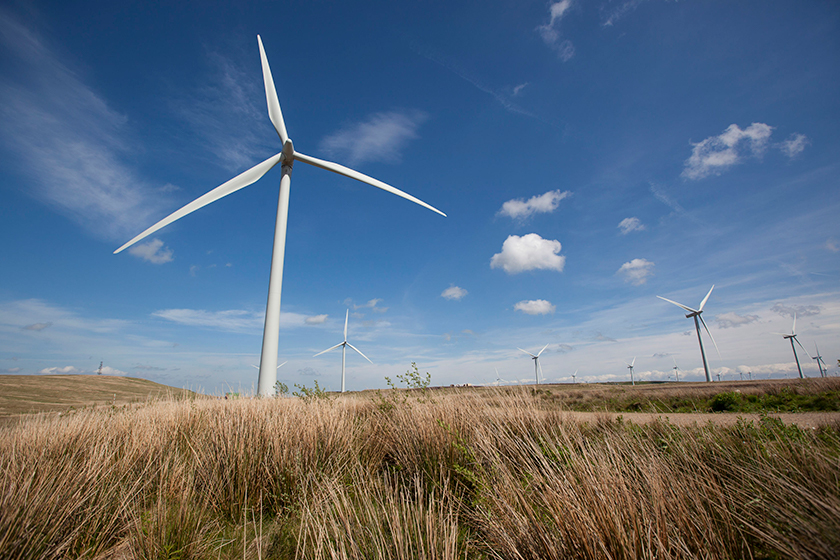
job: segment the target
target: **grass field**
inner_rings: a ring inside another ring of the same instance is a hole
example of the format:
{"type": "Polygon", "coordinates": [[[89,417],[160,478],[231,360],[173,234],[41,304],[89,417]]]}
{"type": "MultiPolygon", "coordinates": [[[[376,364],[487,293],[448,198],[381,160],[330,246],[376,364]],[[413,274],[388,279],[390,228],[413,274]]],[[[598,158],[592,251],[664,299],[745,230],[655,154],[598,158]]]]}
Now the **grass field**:
{"type": "MultiPolygon", "coordinates": [[[[0,558],[232,559],[237,558],[442,558],[619,558],[837,558],[840,554],[840,432],[836,423],[806,430],[766,416],[725,426],[702,423],[684,427],[657,420],[643,425],[595,414],[593,421],[581,422],[544,391],[575,391],[575,387],[543,387],[539,393],[530,388],[422,390],[258,400],[184,399],[71,410],[68,414],[34,415],[0,430],[0,558]]],[[[836,380],[820,383],[787,385],[806,395],[836,390],[836,380]]]]}
{"type": "Polygon", "coordinates": [[[193,393],[137,378],[88,375],[0,375],[0,421],[23,414],[47,412],[65,412],[71,409],[142,402],[152,399],[171,398],[183,398],[193,393]]]}

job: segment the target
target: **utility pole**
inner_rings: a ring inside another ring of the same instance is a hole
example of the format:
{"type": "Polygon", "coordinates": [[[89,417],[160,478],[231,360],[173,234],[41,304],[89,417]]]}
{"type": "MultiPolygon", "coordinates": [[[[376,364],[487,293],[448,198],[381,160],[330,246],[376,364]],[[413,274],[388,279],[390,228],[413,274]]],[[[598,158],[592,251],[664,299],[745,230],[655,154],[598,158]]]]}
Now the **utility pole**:
{"type": "Polygon", "coordinates": [[[100,365],[97,374],[100,375],[102,374],[102,371],[103,363],[101,360],[100,365]]]}

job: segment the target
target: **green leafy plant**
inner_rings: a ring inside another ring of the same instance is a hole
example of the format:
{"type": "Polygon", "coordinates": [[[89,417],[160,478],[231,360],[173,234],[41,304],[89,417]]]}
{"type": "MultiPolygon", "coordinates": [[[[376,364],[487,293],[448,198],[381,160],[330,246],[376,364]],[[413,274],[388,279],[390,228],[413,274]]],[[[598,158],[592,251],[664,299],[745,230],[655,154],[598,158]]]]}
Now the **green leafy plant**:
{"type": "Polygon", "coordinates": [[[295,384],[294,386],[298,388],[298,391],[293,392],[292,395],[299,398],[308,403],[319,400],[329,400],[331,395],[323,388],[320,387],[317,380],[314,380],[314,388],[309,388],[304,385],[295,384]]]}
{"type": "Polygon", "coordinates": [[[284,396],[289,393],[289,389],[287,385],[278,380],[275,384],[275,394],[278,396],[284,396]]]}

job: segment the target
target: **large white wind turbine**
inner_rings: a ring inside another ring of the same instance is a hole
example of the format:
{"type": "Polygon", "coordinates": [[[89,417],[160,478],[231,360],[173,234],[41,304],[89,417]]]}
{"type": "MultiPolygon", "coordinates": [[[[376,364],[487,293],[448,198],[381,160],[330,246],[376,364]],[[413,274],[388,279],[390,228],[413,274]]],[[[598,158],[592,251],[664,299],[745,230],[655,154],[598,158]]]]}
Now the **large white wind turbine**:
{"type": "Polygon", "coordinates": [[[539,361],[539,357],[543,351],[547,348],[549,344],[547,344],[535,355],[527,351],[520,348],[516,348],[521,351],[531,356],[535,363],[535,368],[536,384],[539,385],[540,383],[541,371],[541,367],[539,361]]]}
{"type": "Polygon", "coordinates": [[[345,374],[346,348],[349,346],[372,364],[373,362],[360,351],[347,341],[347,337],[349,314],[349,310],[348,308],[346,315],[344,330],[344,341],[313,356],[316,357],[339,347],[342,347],[342,357],[341,380],[341,393],[345,392],[345,374]]]}
{"type": "Polygon", "coordinates": [[[636,357],[634,357],[631,363],[629,363],[625,362],[627,366],[630,371],[631,380],[631,384],[634,386],[635,385],[634,374],[634,366],[636,357]]]}
{"type": "Polygon", "coordinates": [[[699,325],[701,322],[712,341],[719,355],[720,353],[715,341],[702,317],[703,308],[708,300],[714,288],[714,284],[701,303],[698,309],[694,309],[669,299],[658,296],[658,298],[673,304],[689,312],[685,318],[694,318],[694,320],[700,346],[701,355],[704,367],[706,381],[711,383],[711,379],[703,346],[699,325]]]}
{"type": "Polygon", "coordinates": [[[118,253],[169,224],[221,198],[250,185],[258,180],[277,164],[281,164],[281,177],[271,265],[259,374],[258,391],[259,396],[271,396],[274,390],[279,339],[280,308],[291,176],[293,164],[298,161],[363,182],[416,203],[444,216],[443,212],[412,196],[383,182],[341,165],[309,156],[296,151],[287,133],[270,68],[261,39],[258,34],[258,39],[269,117],[283,145],[283,150],[205,194],[152,226],[118,249],[113,253],[118,253]]]}
{"type": "Polygon", "coordinates": [[[796,314],[794,314],[793,320],[792,329],[790,334],[780,333],[773,333],[782,336],[786,339],[790,340],[791,345],[797,366],[798,370],[799,376],[802,380],[804,378],[796,350],[795,351],[794,341],[807,352],[807,351],[804,347],[799,341],[795,332],[796,320],[796,314]]]}

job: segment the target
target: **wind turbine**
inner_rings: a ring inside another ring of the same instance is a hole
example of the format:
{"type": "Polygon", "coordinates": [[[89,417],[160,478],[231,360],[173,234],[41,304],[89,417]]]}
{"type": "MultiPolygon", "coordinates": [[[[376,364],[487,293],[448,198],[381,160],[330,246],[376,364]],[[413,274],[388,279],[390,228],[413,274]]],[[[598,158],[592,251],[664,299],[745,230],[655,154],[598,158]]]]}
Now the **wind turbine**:
{"type": "Polygon", "coordinates": [[[817,363],[820,373],[821,377],[826,377],[827,369],[824,369],[825,363],[822,357],[819,352],[817,344],[815,344],[816,355],[812,357],[817,363]]]}
{"type": "Polygon", "coordinates": [[[719,350],[714,339],[702,317],[703,308],[708,300],[714,287],[714,284],[710,289],[708,293],[702,301],[698,309],[694,309],[669,299],[658,296],[658,298],[673,304],[689,312],[685,318],[694,318],[695,325],[697,333],[705,373],[706,381],[711,383],[711,379],[706,359],[699,327],[699,323],[702,323],[705,329],[712,341],[720,357],[719,350]]]}
{"type": "Polygon", "coordinates": [[[573,384],[576,384],[576,375],[578,371],[579,370],[575,370],[575,371],[572,375],[573,380],[573,384]]]}
{"type": "Polygon", "coordinates": [[[346,350],[348,346],[359,354],[372,364],[373,362],[360,351],[347,341],[347,335],[349,315],[349,310],[348,308],[346,315],[344,330],[344,341],[313,356],[316,357],[339,347],[342,347],[342,358],[341,381],[341,393],[345,392],[345,372],[346,350]]]}
{"type": "Polygon", "coordinates": [[[800,379],[804,379],[797,353],[796,352],[794,344],[794,341],[807,352],[803,345],[799,342],[797,336],[795,332],[796,320],[796,313],[794,313],[793,320],[792,329],[790,334],[780,333],[772,333],[782,336],[786,339],[790,340],[791,345],[797,366],[800,379]]]}
{"type": "Polygon", "coordinates": [[[539,357],[543,351],[547,348],[549,344],[547,344],[535,355],[527,351],[517,347],[521,351],[531,356],[535,363],[535,367],[536,383],[538,386],[540,383],[541,371],[541,367],[539,363],[539,357]]]}
{"type": "Polygon", "coordinates": [[[634,366],[636,357],[634,357],[631,363],[629,363],[625,362],[630,371],[631,378],[631,382],[633,386],[635,385],[634,376],[634,366]]]}
{"type": "MultiPolygon", "coordinates": [[[[287,363],[288,362],[283,362],[283,363],[276,366],[276,369],[278,369],[287,363]]],[[[252,364],[251,367],[253,367],[259,370],[259,366],[255,365],[252,364]]]]}
{"type": "Polygon", "coordinates": [[[152,226],[116,250],[115,255],[169,224],[221,198],[250,185],[258,180],[279,163],[282,167],[269,284],[259,371],[258,396],[271,396],[274,389],[279,339],[280,308],[291,176],[293,164],[298,161],[348,177],[381,189],[425,207],[444,216],[443,212],[412,196],[385,183],[339,164],[315,158],[296,151],[286,129],[270,68],[261,39],[258,34],[258,41],[269,117],[283,145],[281,151],[193,201],[152,226]]]}
{"type": "Polygon", "coordinates": [[[675,358],[673,358],[674,362],[674,366],[673,368],[675,372],[676,380],[676,382],[679,382],[679,369],[675,360],[675,358]]]}

